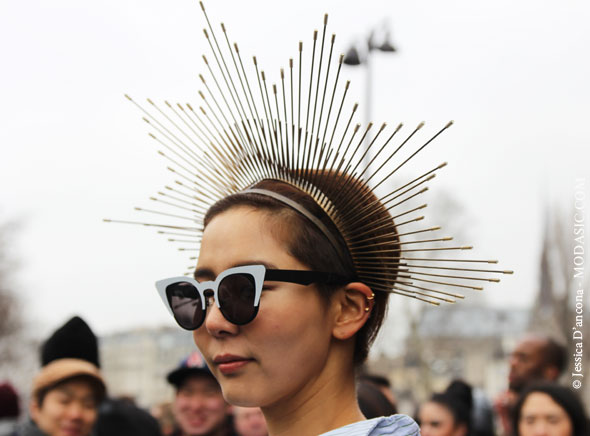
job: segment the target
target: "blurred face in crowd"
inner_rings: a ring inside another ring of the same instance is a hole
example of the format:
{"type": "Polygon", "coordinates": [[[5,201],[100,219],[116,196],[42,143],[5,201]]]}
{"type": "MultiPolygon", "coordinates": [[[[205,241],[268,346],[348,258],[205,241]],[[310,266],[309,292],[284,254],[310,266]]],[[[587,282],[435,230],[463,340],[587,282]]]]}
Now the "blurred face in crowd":
{"type": "Polygon", "coordinates": [[[177,391],[174,403],[174,414],[178,425],[181,431],[183,436],[192,436],[224,434],[227,415],[229,411],[229,407],[223,397],[219,385],[214,378],[208,375],[200,375],[196,376],[190,376],[185,379],[177,391]]]}
{"type": "Polygon", "coordinates": [[[573,428],[572,423],[566,411],[547,394],[540,392],[532,392],[526,399],[522,407],[520,418],[518,424],[518,436],[573,436],[573,428]]]}
{"type": "Polygon", "coordinates": [[[509,388],[515,391],[520,391],[531,381],[544,379],[547,368],[545,361],[545,351],[546,341],[540,338],[530,337],[521,341],[514,350],[510,358],[509,388]]]}
{"type": "Polygon", "coordinates": [[[265,418],[260,408],[256,407],[251,408],[247,407],[236,407],[233,408],[235,429],[239,436],[267,436],[268,433],[265,418]]]}
{"type": "Polygon", "coordinates": [[[466,436],[466,427],[463,425],[456,425],[454,418],[450,410],[449,410],[444,406],[435,402],[430,401],[425,403],[420,407],[419,416],[421,435],[424,436],[466,436]]]}
{"type": "Polygon", "coordinates": [[[60,384],[48,391],[41,401],[33,400],[30,411],[32,419],[43,433],[49,436],[89,436],[96,420],[98,404],[95,388],[91,381],[83,379],[75,379],[60,384]]]}

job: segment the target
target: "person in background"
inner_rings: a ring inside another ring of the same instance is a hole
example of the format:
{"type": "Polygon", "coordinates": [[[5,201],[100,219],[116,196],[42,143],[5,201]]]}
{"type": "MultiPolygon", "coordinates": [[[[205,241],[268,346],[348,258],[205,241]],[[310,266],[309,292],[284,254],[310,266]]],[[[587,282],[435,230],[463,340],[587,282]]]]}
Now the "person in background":
{"type": "Polygon", "coordinates": [[[357,386],[357,396],[360,410],[367,419],[377,418],[377,417],[393,415],[397,413],[396,409],[392,404],[389,398],[385,396],[382,390],[373,383],[361,378],[357,386]]]}
{"type": "Polygon", "coordinates": [[[513,431],[516,436],[588,436],[590,432],[588,421],[582,403],[575,393],[564,387],[554,384],[535,384],[526,389],[515,405],[513,421],[513,431]]]}
{"type": "Polygon", "coordinates": [[[538,335],[528,335],[521,340],[515,348],[510,358],[509,388],[513,391],[518,392],[522,392],[525,387],[532,382],[541,381],[556,381],[565,368],[567,359],[565,347],[549,337],[538,335]]]}
{"type": "Polygon", "coordinates": [[[147,412],[137,406],[127,398],[115,398],[109,397],[103,403],[99,411],[99,416],[96,426],[96,436],[160,436],[161,433],[158,421],[147,412]]]}
{"type": "Polygon", "coordinates": [[[172,436],[175,430],[175,420],[172,408],[172,402],[164,402],[166,403],[161,403],[154,406],[150,409],[150,412],[153,417],[157,419],[160,425],[162,436],[172,436]]]}
{"type": "Polygon", "coordinates": [[[263,413],[259,407],[245,407],[233,406],[234,427],[238,436],[267,436],[268,432],[266,422],[263,413]]]}
{"type": "Polygon", "coordinates": [[[233,425],[231,418],[231,407],[224,399],[219,384],[210,371],[200,353],[196,351],[180,362],[179,366],[167,375],[168,382],[176,388],[173,404],[173,411],[177,426],[173,436],[234,436],[233,425]]]}
{"type": "Polygon", "coordinates": [[[511,419],[514,406],[520,394],[529,384],[537,382],[556,382],[565,368],[567,359],[565,347],[549,337],[537,334],[529,334],[522,338],[518,343],[511,354],[509,361],[509,371],[508,390],[500,394],[494,401],[494,407],[498,418],[500,429],[504,435],[510,435],[512,431],[511,419]]]}
{"type": "Polygon", "coordinates": [[[20,415],[20,408],[18,394],[11,384],[7,382],[0,383],[0,436],[12,436],[16,435],[16,430],[18,419],[20,415]]]}
{"type": "Polygon", "coordinates": [[[359,378],[359,382],[365,382],[373,384],[374,386],[378,388],[391,404],[394,410],[397,410],[397,399],[391,387],[391,384],[387,378],[380,375],[370,374],[364,373],[359,378]]]}
{"type": "Polygon", "coordinates": [[[473,402],[471,388],[468,384],[461,382],[460,384],[456,383],[452,383],[446,391],[442,393],[437,393],[432,396],[430,400],[421,405],[419,409],[417,422],[419,423],[421,431],[421,436],[467,436],[471,435],[471,417],[473,402]]]}
{"type": "MultiPolygon", "coordinates": [[[[87,361],[100,368],[98,342],[96,337],[86,322],[78,316],[74,316],[52,334],[43,344],[41,348],[41,365],[45,366],[57,359],[66,358],[75,358],[87,361]]],[[[158,422],[147,412],[123,399],[107,398],[101,404],[95,430],[96,436],[161,436],[158,422]]]]}
{"type": "Polygon", "coordinates": [[[397,400],[393,391],[390,381],[386,377],[378,375],[364,373],[359,377],[359,381],[361,384],[365,382],[372,384],[380,390],[383,395],[387,398],[394,410],[397,410],[397,400]]]}
{"type": "Polygon", "coordinates": [[[473,388],[462,380],[455,380],[450,383],[446,390],[447,393],[454,394],[458,396],[468,396],[468,391],[471,391],[472,403],[470,425],[470,436],[495,436],[494,416],[492,404],[481,390],[473,388]]]}
{"type": "Polygon", "coordinates": [[[18,432],[18,436],[89,436],[97,418],[99,405],[105,396],[106,388],[101,375],[97,367],[90,363],[79,359],[57,359],[41,369],[33,381],[30,405],[30,420],[25,423],[18,432]]]}

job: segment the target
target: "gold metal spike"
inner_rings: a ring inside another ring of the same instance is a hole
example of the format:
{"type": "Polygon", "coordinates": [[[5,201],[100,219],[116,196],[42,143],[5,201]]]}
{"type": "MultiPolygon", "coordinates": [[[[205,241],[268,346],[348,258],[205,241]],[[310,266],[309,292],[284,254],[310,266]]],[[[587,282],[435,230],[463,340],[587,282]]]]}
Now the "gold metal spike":
{"type": "Polygon", "coordinates": [[[190,238],[194,238],[196,236],[192,234],[179,233],[177,232],[158,231],[157,234],[163,234],[170,235],[186,237],[190,238]]]}
{"type": "Polygon", "coordinates": [[[162,224],[133,221],[123,220],[103,219],[104,222],[123,224],[139,225],[143,226],[164,228],[182,230],[198,232],[200,229],[196,227],[179,226],[162,224]]]}

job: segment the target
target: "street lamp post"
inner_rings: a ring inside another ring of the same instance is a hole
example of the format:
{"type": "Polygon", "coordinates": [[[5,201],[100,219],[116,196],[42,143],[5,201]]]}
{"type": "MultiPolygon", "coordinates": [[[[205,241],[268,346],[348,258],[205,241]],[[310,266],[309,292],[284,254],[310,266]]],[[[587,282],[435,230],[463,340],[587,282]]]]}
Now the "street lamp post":
{"type": "MultiPolygon", "coordinates": [[[[385,37],[382,43],[378,45],[374,42],[375,28],[370,31],[366,40],[366,48],[362,57],[354,44],[348,50],[343,61],[344,64],[352,66],[364,65],[366,73],[365,76],[365,98],[366,102],[365,107],[365,121],[366,125],[371,122],[372,94],[372,83],[371,54],[377,50],[382,52],[391,53],[396,52],[396,48],[390,43],[390,33],[387,27],[385,29],[385,37]]],[[[365,138],[365,148],[369,146],[372,136],[369,131],[365,138]]],[[[370,159],[367,152],[364,158],[365,167],[367,167],[370,159]]]]}

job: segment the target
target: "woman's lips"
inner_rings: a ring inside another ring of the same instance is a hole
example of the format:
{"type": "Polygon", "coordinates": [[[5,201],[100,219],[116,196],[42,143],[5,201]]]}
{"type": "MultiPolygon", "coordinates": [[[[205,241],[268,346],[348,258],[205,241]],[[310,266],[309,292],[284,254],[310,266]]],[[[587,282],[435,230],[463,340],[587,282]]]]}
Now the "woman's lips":
{"type": "Polygon", "coordinates": [[[227,375],[232,374],[238,371],[249,363],[254,360],[249,358],[228,354],[223,354],[225,355],[220,355],[214,358],[213,362],[219,369],[222,374],[227,375]]]}

